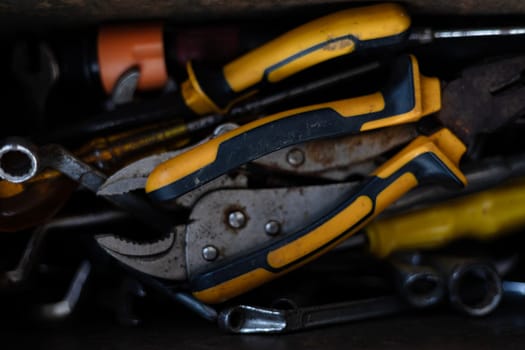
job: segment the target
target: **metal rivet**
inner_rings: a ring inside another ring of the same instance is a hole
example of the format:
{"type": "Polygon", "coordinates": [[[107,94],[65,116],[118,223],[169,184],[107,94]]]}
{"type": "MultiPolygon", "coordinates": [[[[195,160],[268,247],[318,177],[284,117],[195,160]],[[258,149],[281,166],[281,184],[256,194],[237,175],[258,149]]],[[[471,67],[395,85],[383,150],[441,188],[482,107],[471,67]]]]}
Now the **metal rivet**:
{"type": "Polygon", "coordinates": [[[241,211],[233,211],[228,214],[228,222],[231,227],[237,229],[243,227],[246,223],[246,218],[245,214],[241,211]]]}
{"type": "Polygon", "coordinates": [[[277,235],[280,231],[280,224],[279,222],[274,220],[269,220],[265,225],[265,232],[269,235],[277,235]]]}
{"type": "Polygon", "coordinates": [[[202,250],[202,254],[203,258],[207,261],[213,261],[217,258],[219,254],[217,248],[211,245],[207,245],[209,246],[205,246],[202,250]]]}
{"type": "Polygon", "coordinates": [[[305,160],[305,156],[302,150],[297,148],[292,148],[287,154],[286,158],[288,163],[293,166],[297,167],[303,164],[305,160]]]}

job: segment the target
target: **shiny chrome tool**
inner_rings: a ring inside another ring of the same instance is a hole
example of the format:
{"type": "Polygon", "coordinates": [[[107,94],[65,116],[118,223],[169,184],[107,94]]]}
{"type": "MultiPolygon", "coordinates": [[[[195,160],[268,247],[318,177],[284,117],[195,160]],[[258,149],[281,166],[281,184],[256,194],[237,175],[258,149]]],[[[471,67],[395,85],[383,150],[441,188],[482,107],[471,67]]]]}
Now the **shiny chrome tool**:
{"type": "Polygon", "coordinates": [[[354,321],[357,321],[399,313],[410,308],[407,304],[397,297],[390,296],[370,299],[308,307],[284,310],[244,305],[240,305],[225,309],[219,313],[218,322],[220,328],[231,333],[249,334],[260,333],[284,333],[354,321]]]}

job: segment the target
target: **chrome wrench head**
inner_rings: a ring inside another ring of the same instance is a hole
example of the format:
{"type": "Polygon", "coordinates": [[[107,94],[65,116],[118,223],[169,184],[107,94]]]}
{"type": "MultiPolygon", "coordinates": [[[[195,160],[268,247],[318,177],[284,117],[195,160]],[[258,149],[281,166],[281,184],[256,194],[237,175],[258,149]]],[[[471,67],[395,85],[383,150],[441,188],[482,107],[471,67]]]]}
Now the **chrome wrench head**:
{"type": "Polygon", "coordinates": [[[446,281],[449,296],[449,300],[452,306],[464,313],[471,316],[484,316],[495,310],[501,301],[503,292],[501,278],[492,263],[481,260],[446,256],[433,255],[425,257],[425,260],[443,274],[446,281]]]}
{"type": "Polygon", "coordinates": [[[285,311],[276,309],[257,307],[246,305],[239,305],[226,309],[220,313],[218,319],[218,324],[221,329],[227,332],[232,333],[250,334],[251,333],[276,333],[283,332],[287,326],[285,311]]]}
{"type": "Polygon", "coordinates": [[[443,300],[445,293],[445,284],[441,275],[438,271],[429,266],[421,265],[421,256],[417,253],[405,253],[395,255],[389,258],[388,261],[391,267],[398,290],[401,296],[412,306],[418,308],[424,308],[434,306],[443,300]]]}
{"type": "Polygon", "coordinates": [[[471,316],[484,316],[494,311],[499,304],[502,298],[503,290],[500,278],[495,269],[488,264],[478,263],[470,263],[458,267],[452,274],[449,279],[449,296],[451,304],[459,310],[471,316]]]}
{"type": "Polygon", "coordinates": [[[40,161],[35,147],[30,143],[21,138],[16,137],[12,137],[4,140],[4,141],[0,147],[0,179],[2,179],[14,183],[22,183],[27,181],[34,177],[39,169],[40,161]]]}

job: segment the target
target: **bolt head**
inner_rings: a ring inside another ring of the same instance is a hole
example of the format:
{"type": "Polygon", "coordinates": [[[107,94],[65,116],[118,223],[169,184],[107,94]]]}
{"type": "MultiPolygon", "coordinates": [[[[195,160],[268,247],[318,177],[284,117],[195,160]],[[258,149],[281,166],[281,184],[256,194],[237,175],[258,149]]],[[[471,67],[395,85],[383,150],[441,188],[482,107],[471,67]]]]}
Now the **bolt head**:
{"type": "Polygon", "coordinates": [[[302,150],[297,148],[292,148],[287,154],[286,158],[288,163],[293,166],[297,167],[303,164],[305,160],[305,156],[303,151],[302,150]]]}
{"type": "Polygon", "coordinates": [[[233,211],[228,214],[228,224],[233,228],[234,228],[238,229],[243,227],[246,223],[246,215],[241,211],[233,211]]]}
{"type": "Polygon", "coordinates": [[[278,221],[274,220],[269,220],[265,225],[265,232],[269,235],[274,236],[272,235],[277,235],[280,231],[280,224],[278,221]]]}
{"type": "Polygon", "coordinates": [[[211,245],[207,245],[209,246],[205,246],[202,250],[202,254],[203,258],[207,261],[212,261],[216,260],[219,254],[217,248],[211,245]]]}

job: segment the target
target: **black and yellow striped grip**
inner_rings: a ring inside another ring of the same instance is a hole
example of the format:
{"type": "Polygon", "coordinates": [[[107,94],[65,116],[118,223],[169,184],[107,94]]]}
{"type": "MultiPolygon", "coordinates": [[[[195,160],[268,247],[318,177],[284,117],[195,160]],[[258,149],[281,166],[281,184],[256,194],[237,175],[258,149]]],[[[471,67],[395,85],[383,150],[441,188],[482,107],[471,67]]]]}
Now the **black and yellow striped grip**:
{"type": "Polygon", "coordinates": [[[420,75],[417,60],[412,56],[402,56],[393,62],[389,81],[381,91],[373,94],[300,108],[280,113],[254,121],[215,138],[159,165],[149,176],[145,189],[153,199],[163,201],[175,198],[202,185],[232,170],[241,165],[282,148],[316,139],[335,137],[389,126],[417,121],[423,116],[439,110],[441,101],[439,81],[435,78],[430,78],[420,75]]]}
{"type": "Polygon", "coordinates": [[[328,214],[318,219],[304,228],[278,241],[241,256],[225,262],[212,269],[190,277],[190,286],[195,297],[207,303],[218,303],[234,297],[284,274],[318,257],[360,229],[392,203],[411,189],[425,182],[434,182],[463,187],[467,180],[457,166],[465,148],[462,142],[446,128],[429,137],[423,136],[417,138],[398,154],[379,168],[363,182],[359,189],[350,194],[348,199],[339,204],[328,214]]]}
{"type": "Polygon", "coordinates": [[[397,4],[380,4],[365,7],[343,10],[307,23],[236,59],[218,70],[205,69],[201,66],[188,64],[188,80],[181,84],[182,98],[189,110],[198,115],[224,112],[235,102],[254,92],[263,85],[277,82],[310,67],[337,57],[363,51],[374,48],[398,45],[407,39],[410,22],[409,15],[397,4]]]}

